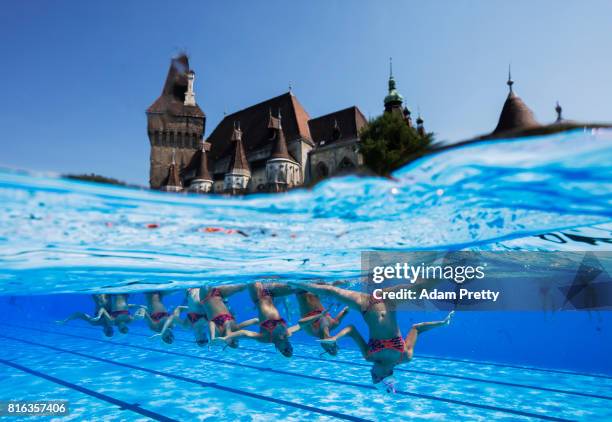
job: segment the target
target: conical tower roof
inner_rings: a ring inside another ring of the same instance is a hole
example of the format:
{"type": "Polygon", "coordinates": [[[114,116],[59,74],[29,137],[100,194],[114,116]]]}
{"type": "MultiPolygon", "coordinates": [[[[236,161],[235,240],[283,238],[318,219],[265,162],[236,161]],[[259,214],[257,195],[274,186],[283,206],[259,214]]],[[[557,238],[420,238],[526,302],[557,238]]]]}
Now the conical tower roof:
{"type": "Polygon", "coordinates": [[[210,143],[206,142],[202,142],[200,154],[200,160],[199,165],[196,172],[196,179],[208,180],[212,180],[209,170],[208,163],[208,155],[207,153],[210,149],[210,143]]]}
{"type": "Polygon", "coordinates": [[[520,97],[515,94],[512,87],[514,83],[509,72],[507,84],[509,88],[509,93],[501,111],[498,123],[492,134],[497,134],[510,131],[522,130],[539,126],[541,125],[535,120],[533,113],[520,97]]]}
{"type": "Polygon", "coordinates": [[[242,141],[242,132],[238,123],[238,126],[235,125],[232,133],[231,140],[235,145],[234,151],[231,157],[229,169],[230,174],[233,170],[250,171],[250,167],[247,160],[242,141]]]}
{"type": "Polygon", "coordinates": [[[178,170],[176,165],[174,155],[174,151],[172,161],[169,167],[167,180],[165,186],[176,187],[182,187],[182,185],[178,170]]]}
{"type": "Polygon", "coordinates": [[[272,149],[271,158],[279,158],[293,160],[288,151],[286,140],[282,129],[281,114],[279,108],[278,117],[273,117],[270,112],[269,119],[268,128],[272,130],[272,137],[274,144],[272,149]]]}

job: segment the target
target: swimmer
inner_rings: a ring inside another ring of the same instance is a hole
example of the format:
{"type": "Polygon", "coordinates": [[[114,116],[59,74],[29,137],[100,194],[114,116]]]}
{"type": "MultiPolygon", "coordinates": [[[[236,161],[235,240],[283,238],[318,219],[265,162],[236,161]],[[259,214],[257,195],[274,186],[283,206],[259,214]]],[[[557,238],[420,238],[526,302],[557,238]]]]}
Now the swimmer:
{"type": "Polygon", "coordinates": [[[150,329],[159,334],[157,334],[152,337],[159,336],[165,343],[170,344],[174,342],[174,336],[172,329],[175,322],[180,321],[180,312],[187,307],[180,306],[173,310],[173,314],[169,313],[162,301],[163,297],[169,293],[158,291],[145,293],[145,297],[147,304],[146,311],[144,317],[150,329]]]}
{"type": "MultiPolygon", "coordinates": [[[[277,350],[286,357],[291,357],[293,353],[293,349],[289,339],[290,336],[301,328],[300,324],[288,327],[286,321],[281,316],[273,301],[275,297],[287,296],[293,293],[293,289],[285,284],[279,283],[270,283],[265,285],[260,282],[256,282],[248,286],[251,298],[258,308],[260,331],[256,332],[242,329],[237,331],[233,331],[225,336],[218,338],[229,344],[233,339],[248,338],[256,340],[263,343],[270,343],[274,344],[277,350]]],[[[313,322],[321,316],[317,315],[308,320],[313,322]]]]}
{"type": "MultiPolygon", "coordinates": [[[[226,336],[232,332],[236,331],[259,322],[258,318],[253,318],[238,324],[235,318],[226,305],[225,300],[230,296],[245,289],[248,284],[237,284],[208,288],[188,289],[188,317],[185,325],[191,326],[196,334],[196,343],[201,346],[205,344],[206,334],[203,328],[207,328],[211,341],[218,337],[222,337],[226,336]],[[206,326],[202,321],[205,320],[206,326]]],[[[228,346],[234,348],[238,348],[238,338],[233,337],[226,342],[228,346]]]]}
{"type": "MultiPolygon", "coordinates": [[[[434,328],[448,325],[454,312],[450,312],[444,320],[414,324],[404,339],[397,321],[397,317],[394,303],[390,301],[376,300],[369,294],[340,288],[325,284],[307,284],[289,283],[296,287],[310,292],[317,295],[328,295],[360,312],[369,329],[371,339],[367,342],[353,325],[347,326],[331,337],[320,341],[329,344],[335,344],[337,340],[348,335],[356,344],[365,360],[374,363],[370,372],[374,385],[393,375],[393,370],[396,365],[408,362],[412,359],[415,345],[419,334],[434,328]]],[[[400,288],[417,289],[423,288],[423,284],[413,284],[415,285],[393,287],[385,290],[395,290],[400,288]]],[[[388,391],[394,388],[392,384],[388,385],[385,381],[388,391]]]]}
{"type": "Polygon", "coordinates": [[[102,318],[105,318],[117,327],[120,333],[125,334],[128,332],[128,325],[137,319],[142,319],[144,316],[144,311],[138,311],[133,315],[128,311],[132,308],[144,308],[142,305],[128,304],[127,300],[129,295],[127,294],[111,294],[110,297],[110,310],[105,309],[101,310],[102,318]]]}
{"type": "Polygon", "coordinates": [[[209,340],[208,332],[209,330],[209,322],[204,305],[200,301],[200,288],[188,288],[186,294],[187,306],[179,306],[180,311],[187,310],[187,317],[182,320],[180,319],[176,321],[182,326],[193,331],[196,343],[199,347],[208,344],[209,340]]]}
{"type": "Polygon", "coordinates": [[[64,324],[75,319],[80,319],[85,321],[94,326],[101,326],[106,337],[112,337],[114,333],[113,327],[109,319],[102,317],[104,309],[105,310],[110,313],[111,306],[109,294],[94,294],[92,297],[95,306],[94,315],[96,316],[91,316],[86,313],[80,312],[75,312],[67,318],[56,322],[59,324],[64,324]]]}
{"type": "MultiPolygon", "coordinates": [[[[339,326],[342,320],[348,312],[348,306],[343,308],[334,319],[328,312],[325,312],[322,304],[320,298],[316,295],[305,290],[297,290],[295,293],[300,310],[301,319],[299,321],[302,328],[307,334],[319,339],[325,339],[330,338],[330,331],[339,326]],[[311,317],[320,315],[319,319],[309,324],[311,317]]],[[[338,348],[335,342],[320,342],[321,345],[325,352],[333,356],[337,355],[338,348]]]]}

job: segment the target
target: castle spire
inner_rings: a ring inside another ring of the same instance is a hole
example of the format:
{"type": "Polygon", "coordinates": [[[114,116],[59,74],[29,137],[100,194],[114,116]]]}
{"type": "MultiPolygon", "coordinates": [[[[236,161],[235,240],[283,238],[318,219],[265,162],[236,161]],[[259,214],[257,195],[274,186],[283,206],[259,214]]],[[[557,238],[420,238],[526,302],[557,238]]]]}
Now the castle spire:
{"type": "Polygon", "coordinates": [[[513,88],[512,87],[514,83],[513,79],[512,81],[511,70],[511,64],[509,64],[508,71],[508,77],[507,84],[509,88],[509,92],[511,93],[513,92],[513,88]]]}
{"type": "Polygon", "coordinates": [[[562,108],[560,105],[558,100],[557,99],[555,110],[557,114],[557,117],[556,122],[558,123],[562,121],[563,120],[562,115],[562,108]]]}
{"type": "Polygon", "coordinates": [[[176,151],[173,148],[172,153],[172,160],[169,166],[167,179],[165,184],[162,188],[162,190],[174,192],[178,192],[182,190],[182,185],[178,170],[176,165],[175,154],[176,151]]]}
{"type": "Polygon", "coordinates": [[[384,100],[385,112],[398,111],[400,114],[402,111],[403,96],[397,91],[396,87],[396,83],[393,75],[392,62],[392,58],[390,58],[389,67],[388,94],[384,100]]]}
{"type": "Polygon", "coordinates": [[[270,112],[268,127],[270,129],[273,131],[273,137],[274,143],[271,154],[270,158],[279,158],[293,160],[293,158],[289,155],[286,141],[282,127],[282,117],[280,108],[279,107],[277,117],[273,117],[270,112]]]}
{"type": "Polygon", "coordinates": [[[240,128],[240,122],[234,122],[234,126],[230,140],[235,144],[234,153],[231,160],[230,165],[230,172],[237,170],[241,170],[250,171],[250,167],[247,160],[246,155],[242,141],[242,132],[240,128]]]}
{"type": "Polygon", "coordinates": [[[241,194],[246,193],[251,176],[250,166],[248,162],[242,141],[242,132],[240,128],[240,122],[234,121],[234,126],[230,140],[235,144],[234,151],[231,157],[228,171],[224,177],[224,192],[231,194],[241,194]]]}

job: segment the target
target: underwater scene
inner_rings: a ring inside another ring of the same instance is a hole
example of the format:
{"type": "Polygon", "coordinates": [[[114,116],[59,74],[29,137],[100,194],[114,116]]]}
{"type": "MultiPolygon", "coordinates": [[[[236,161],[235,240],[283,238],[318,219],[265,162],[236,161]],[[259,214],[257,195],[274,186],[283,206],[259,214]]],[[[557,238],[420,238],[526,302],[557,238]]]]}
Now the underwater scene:
{"type": "MultiPolygon", "coordinates": [[[[612,131],[588,129],[543,136],[472,143],[429,155],[394,172],[391,178],[347,176],[329,179],[310,189],[297,189],[283,195],[260,194],[238,197],[166,193],[64,179],[53,174],[0,169],[0,306],[3,322],[0,331],[0,397],[9,400],[63,400],[70,413],[38,418],[50,420],[421,420],[612,420],[612,313],[601,309],[566,311],[401,311],[363,293],[362,251],[457,251],[610,252],[612,241],[612,131]]],[[[19,414],[11,420],[32,420],[19,414]]]]}

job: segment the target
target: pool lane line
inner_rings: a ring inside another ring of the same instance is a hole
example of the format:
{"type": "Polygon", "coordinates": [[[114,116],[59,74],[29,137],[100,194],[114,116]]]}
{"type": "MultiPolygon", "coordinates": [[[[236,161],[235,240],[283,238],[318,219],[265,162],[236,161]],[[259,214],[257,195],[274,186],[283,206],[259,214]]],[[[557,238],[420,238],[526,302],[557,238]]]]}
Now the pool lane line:
{"type": "MultiPolygon", "coordinates": [[[[376,390],[375,386],[348,381],[343,381],[317,376],[297,373],[247,364],[221,360],[221,359],[210,358],[177,352],[173,352],[125,343],[112,342],[75,335],[47,332],[43,330],[37,330],[44,333],[49,334],[61,335],[71,337],[121,346],[159,353],[189,358],[216,363],[274,373],[277,374],[297,377],[361,388],[372,390],[376,390]]],[[[544,420],[559,421],[569,421],[566,419],[513,409],[503,408],[496,406],[469,402],[423,394],[398,390],[395,394],[459,405],[497,412],[502,412],[544,420]]],[[[105,359],[54,347],[7,336],[0,334],[0,338],[7,338],[22,342],[78,355],[82,355],[97,360],[107,361],[119,365],[124,365],[124,364],[105,359]]],[[[148,372],[149,370],[145,368],[139,368],[148,372]]]]}
{"type": "Polygon", "coordinates": [[[122,410],[128,410],[160,422],[179,422],[178,420],[167,417],[155,412],[144,409],[137,404],[131,404],[126,402],[81,386],[35,370],[5,359],[0,359],[0,363],[31,375],[71,389],[105,402],[118,406],[122,410]]]}
{"type": "MultiPolygon", "coordinates": [[[[77,356],[88,359],[144,372],[198,385],[202,387],[215,389],[247,397],[266,401],[280,405],[291,407],[340,419],[358,422],[371,422],[367,419],[353,416],[329,410],[319,408],[272,397],[270,397],[214,383],[201,381],[187,377],[125,363],[113,361],[114,360],[99,357],[40,343],[30,341],[0,334],[0,338],[3,338],[27,344],[77,356]]],[[[119,343],[112,343],[118,345],[124,345],[119,343]]],[[[41,375],[46,376],[45,374],[40,373],[41,375]]]]}
{"type": "MultiPolygon", "coordinates": [[[[394,368],[394,371],[441,377],[483,383],[493,384],[505,386],[563,394],[606,400],[612,400],[612,397],[598,394],[559,389],[534,385],[515,383],[497,380],[491,380],[459,375],[443,374],[438,372],[401,368],[394,368]]],[[[352,362],[344,360],[326,359],[296,354],[293,357],[314,361],[371,368],[371,364],[352,362]]],[[[72,336],[71,334],[54,331],[49,331],[35,328],[9,324],[4,324],[18,328],[62,335],[72,336]]],[[[256,352],[277,355],[277,352],[273,352],[252,348],[241,347],[239,349],[256,352]]],[[[193,342],[179,339],[175,340],[189,343],[193,342]]],[[[131,333],[138,336],[148,336],[135,333],[131,333]]],[[[197,355],[188,355],[195,357],[201,357],[197,355]]],[[[89,337],[83,337],[81,338],[93,339],[89,337]]],[[[154,351],[160,349],[150,349],[154,351]]],[[[113,343],[110,339],[109,342],[113,343]]]]}
{"type": "MultiPolygon", "coordinates": [[[[581,376],[606,379],[612,379],[612,376],[608,375],[565,370],[533,367],[484,361],[475,361],[466,359],[438,357],[429,355],[423,355],[415,354],[414,358],[474,364],[475,365],[502,367],[532,371],[550,373],[555,373],[576,376],[581,376]]],[[[256,351],[268,354],[275,354],[277,353],[268,351],[240,346],[241,350],[256,351]]],[[[363,364],[357,364],[349,361],[335,360],[335,362],[340,362],[344,364],[350,364],[360,366],[370,366],[363,364]]],[[[29,320],[37,323],[55,326],[52,322],[36,320],[29,320]]],[[[304,342],[294,342],[296,344],[301,344],[310,347],[314,347],[317,345],[304,342]]],[[[83,325],[79,325],[80,328],[92,330],[97,330],[97,328],[83,325]]],[[[188,343],[193,343],[192,341],[176,337],[176,341],[188,343]]],[[[130,331],[131,334],[144,337],[151,337],[143,333],[138,333],[130,331]]],[[[317,360],[319,359],[302,355],[293,355],[296,357],[317,360]]],[[[401,372],[414,372],[414,370],[408,370],[400,368],[394,369],[401,372]]],[[[431,375],[442,376],[448,375],[438,374],[431,373],[431,375]]],[[[322,361],[330,362],[326,359],[320,359],[322,361]]],[[[358,351],[356,348],[350,350],[358,351]]]]}

